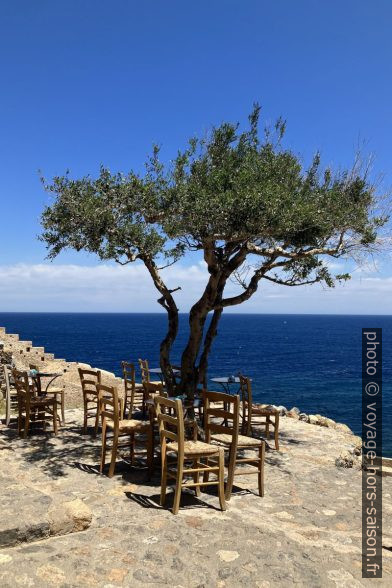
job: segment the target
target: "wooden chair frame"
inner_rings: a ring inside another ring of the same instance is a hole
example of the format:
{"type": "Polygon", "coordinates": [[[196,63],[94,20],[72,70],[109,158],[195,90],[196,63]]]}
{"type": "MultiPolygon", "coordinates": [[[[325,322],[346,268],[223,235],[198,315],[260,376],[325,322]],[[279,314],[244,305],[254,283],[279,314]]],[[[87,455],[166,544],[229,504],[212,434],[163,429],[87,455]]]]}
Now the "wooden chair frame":
{"type": "Polygon", "coordinates": [[[129,419],[134,412],[136,407],[143,411],[144,391],[143,384],[136,384],[135,373],[135,367],[133,363],[125,362],[121,362],[124,385],[124,411],[123,418],[127,415],[129,419]]]}
{"type": "Polygon", "coordinates": [[[94,435],[97,435],[99,424],[99,398],[97,388],[97,384],[101,384],[101,372],[98,370],[94,370],[78,368],[78,370],[82,388],[83,402],[84,412],[83,433],[87,434],[88,419],[93,418],[95,419],[94,430],[94,435]]]}
{"type": "Polygon", "coordinates": [[[167,478],[175,479],[175,491],[172,513],[178,514],[182,488],[195,488],[196,496],[200,496],[200,487],[211,485],[217,485],[221,510],[226,510],[224,491],[224,452],[222,448],[197,441],[197,428],[194,428],[194,441],[185,441],[184,421],[182,404],[180,399],[171,399],[161,396],[155,396],[154,400],[159,429],[161,449],[161,491],[160,502],[163,507],[166,501],[167,478]],[[205,475],[206,472],[215,474],[218,478],[212,481],[206,480],[200,481],[200,474],[205,475]],[[217,465],[209,466],[208,458],[216,458],[217,465]],[[187,482],[183,479],[186,475],[193,477],[193,482],[187,482]],[[191,461],[191,467],[185,466],[191,461]],[[201,460],[206,459],[206,464],[201,460]]]}
{"type": "MultiPolygon", "coordinates": [[[[60,424],[65,425],[65,392],[63,388],[52,387],[54,388],[49,388],[44,392],[46,395],[50,395],[54,397],[57,403],[57,413],[60,424]]],[[[29,368],[38,372],[38,375],[34,377],[34,380],[37,384],[37,391],[38,395],[42,395],[42,390],[41,379],[39,375],[39,367],[34,364],[29,364],[29,368]]]]}
{"type": "Polygon", "coordinates": [[[143,399],[142,410],[143,416],[145,416],[148,402],[150,399],[150,405],[152,400],[156,394],[164,395],[164,384],[160,381],[151,381],[150,377],[148,360],[138,359],[141,372],[141,377],[143,389],[143,399]]]}
{"type": "Polygon", "coordinates": [[[251,436],[253,432],[253,424],[265,427],[265,435],[268,440],[270,437],[270,427],[273,428],[274,435],[275,449],[279,451],[279,421],[280,415],[279,410],[264,408],[253,405],[252,398],[252,393],[251,380],[244,376],[240,376],[240,385],[242,416],[242,434],[251,436]],[[261,421],[255,421],[252,417],[261,417],[261,421]]]}
{"type": "Polygon", "coordinates": [[[5,364],[3,370],[5,382],[6,394],[5,398],[6,404],[6,424],[8,427],[11,419],[11,404],[13,403],[17,405],[17,390],[15,386],[11,385],[9,369],[5,364]]]}
{"type": "Polygon", "coordinates": [[[108,477],[112,477],[114,474],[117,454],[119,449],[126,447],[130,449],[131,466],[134,463],[136,438],[139,434],[146,436],[147,459],[148,472],[150,477],[153,469],[154,449],[153,427],[151,422],[138,421],[134,419],[121,419],[122,408],[122,404],[119,399],[117,389],[113,387],[97,384],[97,390],[99,397],[100,409],[100,413],[102,417],[102,448],[100,468],[101,474],[104,469],[106,461],[106,454],[108,450],[108,430],[112,430],[113,434],[112,438],[111,459],[109,468],[108,477]],[[128,437],[126,442],[121,443],[120,438],[128,437]]]}
{"type": "Polygon", "coordinates": [[[42,420],[44,431],[46,427],[46,422],[45,413],[49,414],[53,419],[53,430],[55,435],[57,435],[57,403],[55,399],[44,396],[40,397],[35,395],[35,391],[29,382],[28,373],[13,369],[12,373],[17,391],[18,409],[18,433],[21,437],[23,431],[23,437],[26,438],[29,432],[31,417],[37,413],[40,418],[34,420],[42,420]],[[22,421],[24,421],[24,427],[22,427],[22,421]]]}
{"type": "MultiPolygon", "coordinates": [[[[235,475],[258,474],[258,489],[260,497],[264,495],[264,476],[265,442],[260,439],[255,439],[239,434],[239,413],[240,399],[239,395],[235,395],[203,390],[204,416],[204,428],[207,443],[216,442],[224,445],[225,450],[229,452],[228,475],[225,494],[226,500],[230,499],[235,475]],[[258,453],[257,457],[237,457],[238,450],[256,450],[258,453]],[[236,469],[236,464],[251,464],[252,469],[236,469]]],[[[207,479],[209,474],[204,474],[207,479]]]]}

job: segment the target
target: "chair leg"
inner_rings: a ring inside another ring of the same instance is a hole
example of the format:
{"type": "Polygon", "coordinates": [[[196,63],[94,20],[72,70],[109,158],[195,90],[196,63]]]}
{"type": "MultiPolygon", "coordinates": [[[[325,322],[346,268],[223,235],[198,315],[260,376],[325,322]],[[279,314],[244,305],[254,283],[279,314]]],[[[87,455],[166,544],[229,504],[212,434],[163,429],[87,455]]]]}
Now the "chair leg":
{"type": "Polygon", "coordinates": [[[108,476],[109,478],[113,477],[114,474],[116,461],[118,444],[118,438],[119,434],[118,431],[114,431],[113,440],[112,453],[108,476]]]}
{"type": "Polygon", "coordinates": [[[88,408],[86,399],[84,396],[84,419],[83,430],[83,434],[87,434],[87,412],[88,408]]]}
{"type": "Polygon", "coordinates": [[[26,439],[29,431],[30,417],[30,408],[28,409],[26,408],[25,422],[24,425],[24,432],[23,437],[26,439]]]}
{"type": "Polygon", "coordinates": [[[97,400],[96,413],[94,431],[94,436],[97,436],[99,425],[100,413],[99,408],[99,404],[97,400]]]}
{"type": "Polygon", "coordinates": [[[62,425],[66,424],[65,423],[65,401],[64,390],[61,395],[61,417],[62,425]]]}
{"type": "MultiPolygon", "coordinates": [[[[198,471],[196,472],[194,472],[193,477],[194,483],[199,483],[199,476],[200,472],[198,471]]],[[[195,486],[195,493],[197,497],[199,497],[201,493],[200,487],[199,486],[195,486]]],[[[198,468],[198,460],[197,458],[193,460],[193,467],[194,469],[198,468]]]]}
{"type": "Polygon", "coordinates": [[[147,435],[147,459],[148,477],[151,478],[153,470],[154,453],[153,438],[153,430],[151,426],[148,430],[147,435]]]}
{"type": "Polygon", "coordinates": [[[160,502],[161,506],[164,506],[166,501],[166,496],[167,474],[167,457],[166,452],[164,449],[162,454],[162,458],[161,483],[161,489],[160,502]]]}
{"type": "Polygon", "coordinates": [[[132,467],[134,462],[135,448],[135,436],[134,432],[131,432],[130,435],[130,463],[132,467]]]}
{"type": "Polygon", "coordinates": [[[55,435],[57,435],[58,431],[57,420],[57,399],[54,399],[53,410],[53,430],[55,435]]]}
{"type": "Polygon", "coordinates": [[[100,469],[100,473],[104,473],[103,472],[105,466],[106,458],[107,436],[107,429],[105,421],[103,424],[102,431],[102,445],[101,458],[100,469]]]}
{"type": "MultiPolygon", "coordinates": [[[[203,482],[205,483],[209,481],[209,473],[208,471],[204,471],[203,476],[203,482]]],[[[207,456],[206,461],[206,466],[209,467],[209,459],[207,456]]]]}
{"type": "Polygon", "coordinates": [[[22,417],[23,419],[22,410],[22,406],[20,402],[18,402],[18,435],[21,436],[22,430],[22,417]]]}
{"type": "Polygon", "coordinates": [[[279,415],[278,413],[275,417],[274,431],[275,449],[278,450],[279,450],[279,415]]]}
{"type": "Polygon", "coordinates": [[[232,444],[230,448],[229,457],[228,472],[228,476],[226,486],[225,496],[227,501],[230,500],[234,478],[235,465],[236,461],[236,456],[237,448],[232,444]]]}
{"type": "Polygon", "coordinates": [[[224,483],[224,452],[222,449],[219,453],[218,463],[219,467],[218,478],[219,485],[218,486],[219,499],[221,510],[226,510],[225,494],[224,483]]]}
{"type": "Polygon", "coordinates": [[[178,459],[177,470],[176,483],[174,499],[173,506],[173,514],[178,514],[182,489],[183,471],[184,464],[183,463],[183,459],[179,460],[178,459]]]}
{"type": "Polygon", "coordinates": [[[259,448],[258,481],[259,496],[263,497],[264,495],[264,471],[265,449],[265,443],[263,442],[259,448]]]}
{"type": "Polygon", "coordinates": [[[268,415],[266,418],[266,428],[265,430],[266,434],[266,438],[269,439],[270,437],[270,421],[268,415]]]}

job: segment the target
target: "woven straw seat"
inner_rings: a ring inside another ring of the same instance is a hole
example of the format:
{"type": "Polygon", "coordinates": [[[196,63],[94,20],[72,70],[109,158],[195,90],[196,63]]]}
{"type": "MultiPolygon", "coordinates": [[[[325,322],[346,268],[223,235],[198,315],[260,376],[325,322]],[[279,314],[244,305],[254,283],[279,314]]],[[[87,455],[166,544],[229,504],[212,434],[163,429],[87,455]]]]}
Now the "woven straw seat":
{"type": "MultiPolygon", "coordinates": [[[[138,431],[149,428],[151,426],[150,422],[133,419],[123,419],[118,422],[118,427],[120,432],[134,431],[136,430],[138,431]]],[[[107,420],[107,427],[111,429],[115,427],[113,421],[107,420]]]]}
{"type": "MultiPolygon", "coordinates": [[[[201,441],[185,440],[184,443],[184,455],[198,455],[217,454],[218,450],[217,446],[205,443],[201,441]]],[[[168,451],[173,451],[178,452],[178,442],[173,442],[167,444],[168,451]]]]}
{"type": "Polygon", "coordinates": [[[43,405],[51,406],[56,402],[55,399],[49,398],[47,396],[44,396],[40,397],[36,397],[30,398],[30,405],[33,406],[45,406],[43,405]]]}
{"type": "MultiPolygon", "coordinates": [[[[259,446],[264,442],[260,439],[254,438],[238,434],[238,442],[237,447],[255,447],[259,446]]],[[[231,445],[233,441],[233,436],[229,434],[222,433],[220,434],[211,435],[211,439],[220,443],[227,445],[231,445]]]]}
{"type": "Polygon", "coordinates": [[[267,415],[273,415],[280,414],[280,410],[271,407],[265,406],[265,407],[253,404],[252,407],[252,414],[267,415]]]}

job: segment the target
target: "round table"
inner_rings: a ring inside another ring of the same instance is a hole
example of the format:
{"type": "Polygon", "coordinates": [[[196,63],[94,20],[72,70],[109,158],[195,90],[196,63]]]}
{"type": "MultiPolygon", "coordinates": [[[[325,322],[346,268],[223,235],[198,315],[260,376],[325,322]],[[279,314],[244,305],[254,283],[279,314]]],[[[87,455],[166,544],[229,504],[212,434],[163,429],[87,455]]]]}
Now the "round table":
{"type": "Polygon", "coordinates": [[[28,375],[36,381],[39,394],[46,394],[51,384],[59,377],[63,375],[63,372],[54,372],[56,373],[48,372],[42,372],[34,370],[31,370],[28,375]],[[42,390],[41,382],[41,378],[50,378],[50,379],[46,386],[45,390],[42,390]]]}
{"type": "MultiPolygon", "coordinates": [[[[230,388],[230,385],[235,384],[239,385],[240,383],[240,378],[238,377],[215,377],[217,378],[212,378],[210,379],[212,382],[220,384],[226,393],[230,394],[233,393],[230,388]]],[[[238,393],[239,389],[238,387],[236,393],[238,393]]]]}
{"type": "MultiPolygon", "coordinates": [[[[157,368],[152,368],[148,370],[150,374],[154,374],[158,375],[161,380],[161,381],[164,385],[164,375],[161,368],[159,367],[157,368]]],[[[172,371],[174,375],[175,376],[180,374],[180,370],[176,369],[172,369],[172,371]]]]}

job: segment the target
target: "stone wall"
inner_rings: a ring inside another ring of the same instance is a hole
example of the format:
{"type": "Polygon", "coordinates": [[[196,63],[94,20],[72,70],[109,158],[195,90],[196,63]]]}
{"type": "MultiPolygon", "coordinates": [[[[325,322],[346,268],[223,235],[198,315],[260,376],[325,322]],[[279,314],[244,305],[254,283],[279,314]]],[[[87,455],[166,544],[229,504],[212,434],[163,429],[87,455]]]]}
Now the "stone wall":
{"type": "MultiPolygon", "coordinates": [[[[18,334],[7,333],[5,327],[0,327],[0,341],[2,342],[0,354],[0,364],[2,356],[4,362],[8,364],[11,360],[16,368],[22,370],[28,370],[30,365],[35,365],[41,371],[62,374],[56,380],[54,385],[65,388],[65,400],[67,408],[82,406],[82,396],[78,368],[89,369],[100,369],[99,366],[93,366],[76,362],[69,362],[64,359],[55,357],[53,353],[46,352],[45,348],[33,345],[32,341],[25,341],[20,339],[18,334]]],[[[101,370],[102,378],[102,382],[107,385],[117,386],[120,395],[122,394],[123,386],[122,380],[116,377],[114,373],[101,370]]],[[[0,383],[3,376],[3,370],[0,366],[0,383]]]]}

